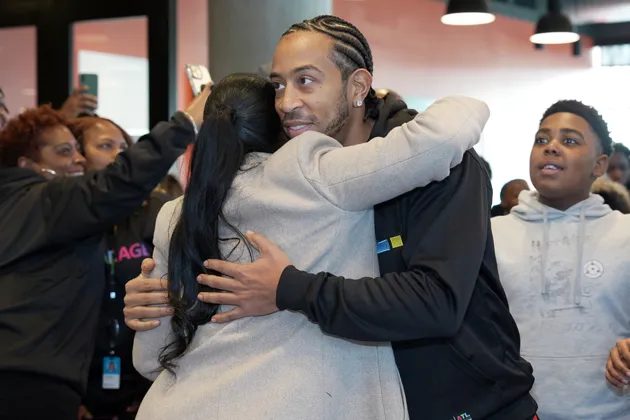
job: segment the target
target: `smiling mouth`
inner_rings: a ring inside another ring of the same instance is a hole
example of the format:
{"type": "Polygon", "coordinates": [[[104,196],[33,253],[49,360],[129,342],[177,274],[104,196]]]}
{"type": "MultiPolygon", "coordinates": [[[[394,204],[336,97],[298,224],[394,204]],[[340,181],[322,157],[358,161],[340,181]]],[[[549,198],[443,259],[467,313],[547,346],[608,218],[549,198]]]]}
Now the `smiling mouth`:
{"type": "Polygon", "coordinates": [[[312,123],[304,123],[306,124],[289,125],[285,125],[285,128],[288,134],[293,137],[303,133],[304,132],[308,131],[313,125],[312,123]]]}
{"type": "Polygon", "coordinates": [[[304,128],[309,125],[311,124],[303,124],[301,125],[295,125],[287,128],[291,129],[298,130],[299,130],[304,128]]]}
{"type": "Polygon", "coordinates": [[[541,173],[546,174],[555,174],[565,169],[561,167],[553,164],[546,164],[540,168],[541,173]]]}

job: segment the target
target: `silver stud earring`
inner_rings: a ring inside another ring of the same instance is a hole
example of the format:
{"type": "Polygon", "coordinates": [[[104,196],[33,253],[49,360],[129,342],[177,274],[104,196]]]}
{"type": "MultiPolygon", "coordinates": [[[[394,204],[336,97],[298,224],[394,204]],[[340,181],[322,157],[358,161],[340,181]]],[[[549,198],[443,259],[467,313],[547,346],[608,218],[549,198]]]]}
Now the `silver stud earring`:
{"type": "Polygon", "coordinates": [[[361,107],[363,103],[363,101],[362,100],[358,100],[356,103],[356,107],[361,107]]]}

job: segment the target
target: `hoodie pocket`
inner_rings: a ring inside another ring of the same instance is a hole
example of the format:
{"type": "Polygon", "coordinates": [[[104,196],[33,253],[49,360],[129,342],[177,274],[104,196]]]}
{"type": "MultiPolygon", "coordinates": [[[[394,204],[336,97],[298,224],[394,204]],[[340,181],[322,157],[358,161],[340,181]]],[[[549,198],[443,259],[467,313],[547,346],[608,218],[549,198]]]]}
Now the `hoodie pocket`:
{"type": "Polygon", "coordinates": [[[455,346],[449,343],[449,348],[451,349],[450,356],[451,361],[467,376],[478,385],[487,388],[497,389],[496,388],[497,383],[485,374],[477,367],[470,362],[455,346]]]}

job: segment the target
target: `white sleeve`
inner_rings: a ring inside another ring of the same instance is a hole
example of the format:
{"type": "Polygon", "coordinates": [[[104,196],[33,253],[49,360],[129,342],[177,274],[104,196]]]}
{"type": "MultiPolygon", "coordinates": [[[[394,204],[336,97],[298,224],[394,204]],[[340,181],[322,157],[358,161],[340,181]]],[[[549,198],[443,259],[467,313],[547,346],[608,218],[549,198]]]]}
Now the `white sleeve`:
{"type": "MultiPolygon", "coordinates": [[[[161,351],[171,340],[171,334],[170,317],[160,318],[160,325],[151,331],[136,332],[133,347],[133,364],[136,370],[147,379],[153,381],[158,377],[162,370],[158,360],[161,351]]],[[[168,252],[171,233],[177,220],[175,217],[179,217],[181,198],[166,203],[161,209],[156,220],[156,225],[154,235],[154,249],[153,256],[155,267],[152,273],[152,277],[159,278],[166,278],[168,273],[168,252]]]]}
{"type": "Polygon", "coordinates": [[[447,178],[451,169],[462,161],[464,153],[477,143],[490,114],[488,107],[484,102],[466,97],[448,97],[435,103],[424,112],[419,114],[411,121],[393,129],[385,138],[375,138],[366,143],[354,146],[343,147],[335,140],[320,133],[308,132],[293,140],[299,140],[298,157],[300,167],[306,179],[320,194],[337,207],[347,211],[362,211],[414,189],[447,178]]]}

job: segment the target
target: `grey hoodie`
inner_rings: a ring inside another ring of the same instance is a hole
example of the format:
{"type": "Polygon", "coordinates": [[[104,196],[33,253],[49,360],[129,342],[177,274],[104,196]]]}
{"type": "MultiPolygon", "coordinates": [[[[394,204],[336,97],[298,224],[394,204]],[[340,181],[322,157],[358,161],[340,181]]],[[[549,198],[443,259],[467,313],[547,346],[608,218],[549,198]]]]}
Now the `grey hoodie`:
{"type": "Polygon", "coordinates": [[[628,391],[614,388],[605,379],[605,367],[610,349],[619,338],[630,338],[630,216],[612,211],[597,194],[562,212],[539,203],[537,192],[523,191],[519,197],[519,203],[509,215],[492,219],[492,227],[500,276],[508,298],[511,312],[519,328],[522,342],[521,355],[531,363],[534,369],[535,382],[532,394],[539,404],[539,417],[545,420],[630,419],[630,400],[628,391]]]}

